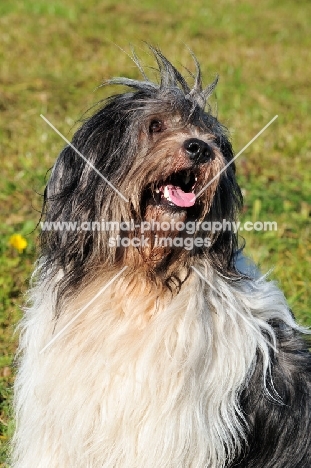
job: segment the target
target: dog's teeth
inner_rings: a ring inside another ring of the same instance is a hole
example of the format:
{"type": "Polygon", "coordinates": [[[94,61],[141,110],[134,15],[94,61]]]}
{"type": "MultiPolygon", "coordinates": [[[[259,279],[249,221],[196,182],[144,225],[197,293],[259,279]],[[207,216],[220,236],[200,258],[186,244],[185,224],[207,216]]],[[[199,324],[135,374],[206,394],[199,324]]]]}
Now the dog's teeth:
{"type": "Polygon", "coordinates": [[[163,196],[167,201],[172,202],[172,201],[169,194],[169,190],[167,186],[164,187],[163,196]]]}

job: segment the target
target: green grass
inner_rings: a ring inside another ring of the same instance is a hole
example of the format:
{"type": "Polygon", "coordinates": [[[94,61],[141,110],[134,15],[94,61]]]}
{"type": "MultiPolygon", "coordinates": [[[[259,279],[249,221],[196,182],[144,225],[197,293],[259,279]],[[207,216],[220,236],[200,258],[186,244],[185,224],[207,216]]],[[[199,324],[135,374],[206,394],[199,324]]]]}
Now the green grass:
{"type": "Polygon", "coordinates": [[[219,72],[221,80],[211,103],[218,111],[218,116],[231,130],[236,153],[277,113],[279,118],[237,161],[238,178],[245,194],[245,207],[242,220],[275,220],[278,224],[278,232],[243,232],[248,252],[265,272],[274,267],[272,277],[277,279],[297,317],[303,324],[311,324],[310,273],[311,254],[310,231],[311,193],[310,167],[311,147],[309,132],[311,122],[309,22],[311,5],[307,0],[300,2],[264,0],[259,4],[255,0],[210,2],[197,0],[191,2],[138,0],[130,2],[69,0],[65,2],[38,0],[12,1],[0,4],[0,79],[1,83],[0,106],[1,113],[0,140],[2,171],[0,196],[1,212],[0,266],[2,274],[0,281],[0,351],[0,434],[1,448],[0,463],[4,463],[6,442],[13,430],[9,411],[13,379],[12,360],[17,341],[13,331],[21,314],[20,309],[36,255],[37,224],[47,172],[64,143],[38,115],[43,114],[65,135],[70,138],[76,120],[95,102],[107,96],[109,89],[94,89],[108,77],[124,75],[137,78],[140,74],[123,49],[129,52],[131,43],[147,65],[154,65],[143,41],[158,45],[176,65],[182,64],[193,70],[193,62],[185,44],[191,48],[200,60],[206,84],[219,72]],[[12,233],[22,233],[28,240],[27,248],[21,255],[7,244],[12,233]]]}

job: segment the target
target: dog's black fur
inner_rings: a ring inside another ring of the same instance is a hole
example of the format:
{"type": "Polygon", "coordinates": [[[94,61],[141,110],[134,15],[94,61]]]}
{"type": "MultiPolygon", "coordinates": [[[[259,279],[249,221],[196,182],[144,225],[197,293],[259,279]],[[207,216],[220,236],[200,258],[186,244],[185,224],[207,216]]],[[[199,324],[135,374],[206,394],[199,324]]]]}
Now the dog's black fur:
{"type": "Polygon", "coordinates": [[[241,405],[250,429],[248,440],[243,452],[231,466],[239,468],[307,468],[311,466],[311,356],[305,341],[297,334],[280,322],[272,322],[277,338],[277,353],[271,352],[271,380],[268,386],[269,394],[262,390],[261,358],[258,354],[258,364],[249,384],[241,394],[241,405]]]}

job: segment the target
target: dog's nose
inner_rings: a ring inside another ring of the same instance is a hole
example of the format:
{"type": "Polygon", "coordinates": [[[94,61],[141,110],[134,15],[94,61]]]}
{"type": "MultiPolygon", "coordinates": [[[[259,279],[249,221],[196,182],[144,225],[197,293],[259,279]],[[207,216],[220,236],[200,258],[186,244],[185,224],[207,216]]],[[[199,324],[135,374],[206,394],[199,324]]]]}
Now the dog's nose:
{"type": "Polygon", "coordinates": [[[184,143],[184,148],[192,161],[198,164],[207,162],[211,157],[212,155],[212,151],[210,146],[205,142],[199,139],[195,138],[187,139],[184,143]]]}

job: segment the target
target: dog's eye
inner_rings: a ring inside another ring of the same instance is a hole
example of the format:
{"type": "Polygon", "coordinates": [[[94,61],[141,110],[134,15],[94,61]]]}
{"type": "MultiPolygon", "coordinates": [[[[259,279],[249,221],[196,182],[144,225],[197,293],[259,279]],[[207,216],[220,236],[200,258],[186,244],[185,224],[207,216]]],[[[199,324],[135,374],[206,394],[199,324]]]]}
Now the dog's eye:
{"type": "Polygon", "coordinates": [[[158,120],[153,120],[150,122],[149,129],[149,133],[158,133],[164,130],[164,126],[162,121],[158,120]]]}

